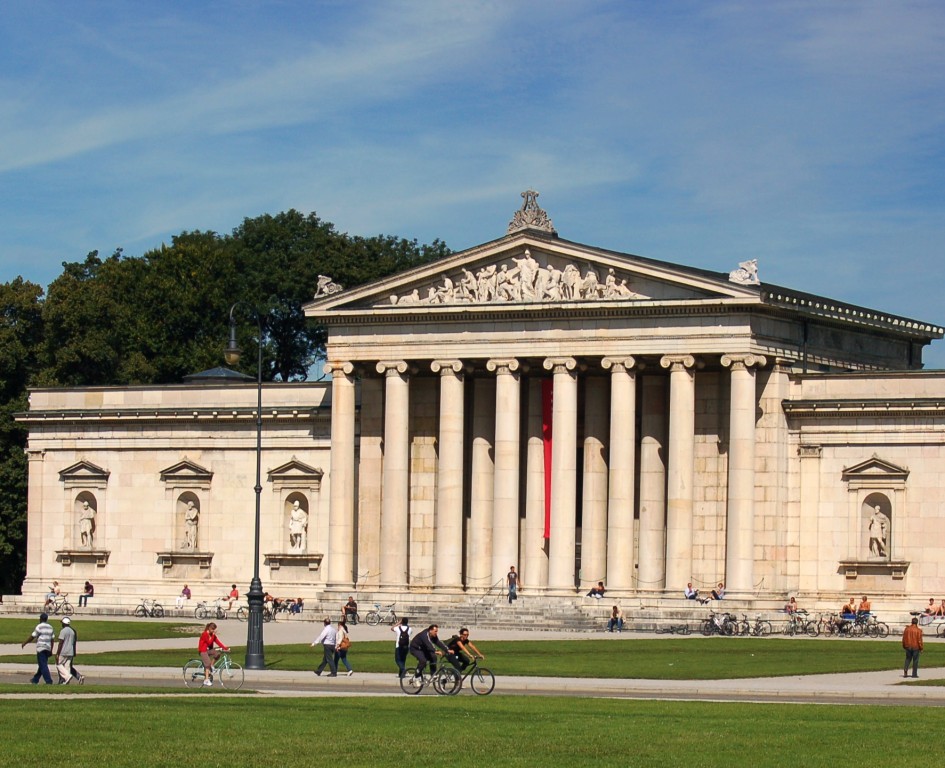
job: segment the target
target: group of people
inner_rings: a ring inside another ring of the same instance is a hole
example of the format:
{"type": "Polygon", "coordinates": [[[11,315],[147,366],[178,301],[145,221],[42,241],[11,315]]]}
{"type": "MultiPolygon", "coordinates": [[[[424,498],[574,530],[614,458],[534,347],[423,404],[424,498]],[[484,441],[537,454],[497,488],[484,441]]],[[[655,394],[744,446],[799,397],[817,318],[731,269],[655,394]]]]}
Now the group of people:
{"type": "Polygon", "coordinates": [[[690,600],[697,600],[704,605],[713,600],[724,600],[725,592],[724,582],[719,582],[715,588],[710,591],[710,596],[700,595],[700,591],[693,587],[692,582],[688,582],[683,595],[690,600]]]}
{"type": "Polygon", "coordinates": [[[415,635],[407,617],[403,617],[399,624],[390,628],[395,634],[395,646],[394,657],[398,670],[398,677],[405,677],[408,656],[413,656],[416,660],[416,673],[421,675],[429,664],[431,672],[435,672],[438,657],[442,657],[461,673],[477,659],[486,658],[471,641],[468,628],[463,627],[445,642],[439,636],[439,626],[433,623],[415,635]]]}
{"type": "Polygon", "coordinates": [[[320,676],[327,665],[330,677],[337,677],[339,662],[343,664],[349,677],[353,674],[353,670],[347,658],[348,649],[352,645],[346,621],[343,617],[333,626],[331,618],[325,617],[322,631],[312,643],[312,647],[323,645],[323,660],[314,671],[316,675],[320,676]]]}
{"type": "MultiPolygon", "coordinates": [[[[58,684],[67,684],[74,679],[81,684],[86,680],[73,665],[77,650],[77,636],[70,617],[66,616],[61,619],[58,647],[55,653],[55,664],[58,675],[58,684]]],[[[21,645],[21,649],[30,643],[36,643],[37,670],[31,679],[32,684],[37,685],[41,678],[45,684],[53,684],[48,662],[53,655],[53,645],[56,639],[54,627],[48,623],[48,615],[44,612],[40,614],[39,621],[30,636],[21,645]]]]}
{"type": "Polygon", "coordinates": [[[936,606],[934,598],[929,598],[929,602],[924,611],[925,615],[930,615],[938,617],[945,616],[945,599],[942,599],[940,603],[936,606]]]}

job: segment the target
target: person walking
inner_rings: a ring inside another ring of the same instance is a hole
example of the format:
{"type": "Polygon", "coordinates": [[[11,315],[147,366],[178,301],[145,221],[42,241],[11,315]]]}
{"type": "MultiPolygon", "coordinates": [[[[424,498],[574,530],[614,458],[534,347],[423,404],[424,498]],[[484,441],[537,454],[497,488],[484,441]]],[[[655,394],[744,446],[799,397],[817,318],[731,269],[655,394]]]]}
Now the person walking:
{"type": "Polygon", "coordinates": [[[334,659],[337,642],[337,631],[332,625],[331,619],[327,617],[324,620],[324,627],[319,635],[311,645],[313,647],[320,644],[323,646],[323,659],[321,663],[313,672],[318,676],[320,676],[325,667],[329,666],[331,678],[337,676],[337,667],[334,659]]]}
{"type": "Polygon", "coordinates": [[[68,616],[61,619],[62,628],[59,635],[59,642],[56,654],[56,666],[59,678],[58,685],[68,684],[74,678],[82,685],[86,678],[78,672],[73,663],[77,652],[77,633],[71,625],[72,621],[68,616]]]}
{"type": "Polygon", "coordinates": [[[344,665],[347,670],[347,676],[353,675],[353,670],[347,659],[347,654],[351,644],[350,636],[345,621],[341,620],[337,625],[336,634],[337,642],[333,661],[336,669],[339,667],[339,661],[344,665]]]}
{"type": "Polygon", "coordinates": [[[402,617],[399,625],[391,627],[391,631],[396,633],[394,656],[395,662],[399,670],[398,675],[401,679],[405,676],[406,668],[406,660],[409,652],[409,648],[411,640],[412,629],[409,625],[409,621],[407,617],[402,617]]]}
{"type": "Polygon", "coordinates": [[[903,631],[902,640],[902,645],[905,650],[905,658],[903,670],[903,677],[908,677],[908,667],[912,664],[912,677],[917,679],[918,675],[919,655],[924,648],[922,628],[918,626],[918,617],[913,617],[910,625],[903,631]]]}
{"type": "Polygon", "coordinates": [[[38,623],[30,636],[21,645],[21,649],[31,642],[36,642],[37,671],[31,679],[32,684],[37,685],[41,677],[46,684],[51,685],[52,681],[48,663],[52,650],[52,645],[55,638],[54,628],[48,623],[48,616],[45,612],[40,614],[38,623]]]}
{"type": "Polygon", "coordinates": [[[517,593],[521,585],[520,577],[514,565],[512,565],[507,576],[508,598],[508,602],[510,606],[517,597],[517,593]]]}

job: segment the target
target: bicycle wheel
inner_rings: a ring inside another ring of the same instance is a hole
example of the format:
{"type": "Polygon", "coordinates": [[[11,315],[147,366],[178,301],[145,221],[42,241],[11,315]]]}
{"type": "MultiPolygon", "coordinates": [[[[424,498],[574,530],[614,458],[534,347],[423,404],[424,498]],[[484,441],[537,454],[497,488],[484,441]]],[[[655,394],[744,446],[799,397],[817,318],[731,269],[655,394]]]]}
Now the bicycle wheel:
{"type": "Polygon", "coordinates": [[[248,608],[241,606],[237,612],[237,619],[240,621],[248,621],[248,608]]]}
{"type": "Polygon", "coordinates": [[[702,622],[701,631],[704,636],[709,636],[713,634],[714,630],[714,626],[711,620],[707,619],[702,622]]]}
{"type": "Polygon", "coordinates": [[[736,627],[735,623],[730,621],[726,621],[722,626],[722,633],[726,636],[734,636],[736,633],[736,627]]]}
{"type": "Polygon", "coordinates": [[[757,636],[767,636],[773,633],[773,627],[771,623],[766,620],[764,620],[757,622],[753,633],[757,636]]]}
{"type": "Polygon", "coordinates": [[[205,608],[203,605],[199,605],[195,608],[194,615],[197,620],[205,620],[208,616],[205,608]]]}
{"type": "Polygon", "coordinates": [[[185,687],[186,686],[190,688],[199,687],[203,685],[205,678],[205,673],[202,661],[198,659],[194,659],[187,662],[182,668],[185,687]]]}
{"type": "Polygon", "coordinates": [[[271,609],[263,608],[263,622],[267,623],[271,622],[274,618],[274,614],[271,609]]]}
{"type": "Polygon", "coordinates": [[[495,679],[493,673],[487,668],[477,666],[468,677],[470,686],[474,692],[479,695],[488,695],[494,689],[495,683],[495,679]]]}
{"type": "Polygon", "coordinates": [[[751,631],[751,627],[750,623],[746,620],[742,620],[737,623],[737,634],[743,636],[749,635],[751,631]]]}
{"type": "Polygon", "coordinates": [[[818,637],[820,634],[820,627],[818,622],[814,621],[811,621],[807,623],[805,630],[807,635],[811,637],[818,637]]]}
{"type": "Polygon", "coordinates": [[[876,626],[877,626],[878,634],[879,637],[884,638],[889,635],[889,628],[887,624],[883,622],[879,622],[876,626]]]}
{"type": "Polygon", "coordinates": [[[389,626],[393,626],[398,623],[399,620],[396,614],[392,611],[391,611],[390,615],[389,626]]]}
{"type": "Polygon", "coordinates": [[[237,663],[232,661],[227,665],[222,665],[215,669],[215,675],[220,681],[223,688],[230,690],[237,690],[242,687],[244,680],[244,669],[237,663]]]}
{"type": "Polygon", "coordinates": [[[433,677],[433,686],[435,691],[441,695],[452,695],[458,693],[461,686],[461,678],[456,669],[445,664],[439,667],[433,677]]]}
{"type": "Polygon", "coordinates": [[[936,633],[936,637],[945,637],[945,622],[937,624],[936,633]]]}
{"type": "Polygon", "coordinates": [[[147,611],[143,605],[139,605],[134,612],[134,617],[142,618],[147,616],[147,611]]]}
{"type": "Polygon", "coordinates": [[[688,624],[680,625],[676,628],[676,634],[685,636],[690,634],[691,630],[688,624]]]}
{"type": "Polygon", "coordinates": [[[155,618],[163,618],[165,614],[164,613],[163,605],[155,603],[152,614],[155,618]]]}
{"type": "Polygon", "coordinates": [[[373,626],[377,626],[380,622],[380,614],[376,611],[369,611],[366,615],[365,621],[368,625],[373,626]]]}
{"type": "Polygon", "coordinates": [[[68,602],[64,602],[61,608],[61,613],[67,616],[71,616],[74,612],[74,608],[72,604],[68,602]]]}
{"type": "Polygon", "coordinates": [[[411,667],[406,669],[404,676],[400,678],[400,685],[403,692],[409,695],[414,695],[419,694],[425,684],[422,676],[417,674],[416,669],[411,667]]]}

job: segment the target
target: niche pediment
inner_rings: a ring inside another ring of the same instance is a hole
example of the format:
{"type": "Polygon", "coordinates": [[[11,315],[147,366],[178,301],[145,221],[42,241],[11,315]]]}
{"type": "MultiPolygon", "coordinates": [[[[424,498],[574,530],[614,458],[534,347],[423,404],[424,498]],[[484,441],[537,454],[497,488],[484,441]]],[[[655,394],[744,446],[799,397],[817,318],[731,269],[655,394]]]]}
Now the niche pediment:
{"type": "Polygon", "coordinates": [[[874,454],[872,457],[851,467],[844,468],[842,472],[842,480],[847,483],[851,490],[858,488],[883,488],[900,487],[905,484],[910,473],[909,469],[885,460],[874,454]]]}
{"type": "Polygon", "coordinates": [[[185,457],[185,458],[160,472],[161,481],[170,485],[180,487],[209,487],[213,474],[210,470],[192,461],[185,457]]]}
{"type": "Polygon", "coordinates": [[[310,466],[293,456],[290,461],[273,469],[268,470],[268,479],[275,487],[292,488],[311,488],[317,490],[320,486],[323,475],[323,470],[310,466]]]}
{"type": "Polygon", "coordinates": [[[86,460],[81,460],[59,471],[60,480],[69,488],[80,487],[105,487],[111,472],[86,460]]]}

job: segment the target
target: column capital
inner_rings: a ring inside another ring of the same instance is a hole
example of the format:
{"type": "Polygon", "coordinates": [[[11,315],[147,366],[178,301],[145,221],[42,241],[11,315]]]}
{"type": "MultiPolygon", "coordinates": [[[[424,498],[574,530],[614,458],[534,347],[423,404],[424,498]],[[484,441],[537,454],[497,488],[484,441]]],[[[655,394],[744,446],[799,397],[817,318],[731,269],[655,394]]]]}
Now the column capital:
{"type": "Polygon", "coordinates": [[[730,367],[734,370],[748,370],[754,367],[762,368],[767,364],[767,360],[765,356],[748,353],[749,354],[724,354],[721,358],[721,364],[725,367],[730,367]]]}
{"type": "Polygon", "coordinates": [[[680,355],[665,355],[660,360],[661,367],[674,371],[691,369],[697,366],[697,362],[694,356],[686,354],[680,355]]]}
{"type": "Polygon", "coordinates": [[[564,373],[574,371],[577,367],[577,360],[572,357],[561,357],[555,358],[553,357],[544,359],[543,366],[545,369],[554,373],[564,373]]]}
{"type": "Polygon", "coordinates": [[[401,375],[408,373],[411,369],[407,362],[402,360],[396,360],[394,361],[379,361],[376,365],[376,371],[380,374],[388,376],[401,375]]]}
{"type": "Polygon", "coordinates": [[[328,361],[323,368],[323,373],[332,375],[332,377],[350,376],[354,371],[354,365],[349,361],[328,361]]]}
{"type": "Polygon", "coordinates": [[[612,372],[628,372],[635,369],[641,371],[644,367],[643,363],[638,364],[634,357],[629,355],[624,357],[606,357],[602,359],[601,364],[605,370],[612,370],[612,372]]]}
{"type": "Polygon", "coordinates": [[[468,368],[462,360],[458,359],[440,359],[431,361],[431,371],[442,375],[451,374],[458,374],[468,372],[468,368]]]}
{"type": "Polygon", "coordinates": [[[500,374],[510,374],[519,371],[522,365],[516,358],[496,358],[494,359],[489,359],[486,363],[487,370],[500,374]]]}

